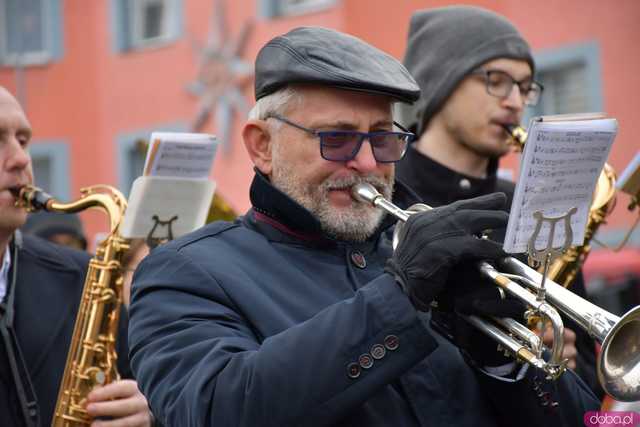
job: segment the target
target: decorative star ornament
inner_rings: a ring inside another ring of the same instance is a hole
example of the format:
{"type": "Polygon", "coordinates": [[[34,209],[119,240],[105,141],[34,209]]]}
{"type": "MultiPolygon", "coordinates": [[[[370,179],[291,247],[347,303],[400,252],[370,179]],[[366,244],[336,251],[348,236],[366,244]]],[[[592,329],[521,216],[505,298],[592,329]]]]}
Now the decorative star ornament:
{"type": "Polygon", "coordinates": [[[211,25],[205,46],[195,40],[193,44],[198,56],[198,65],[197,78],[187,85],[187,90],[199,98],[198,109],[190,127],[192,132],[201,132],[213,114],[215,118],[215,127],[218,134],[218,138],[225,149],[230,149],[229,138],[235,112],[246,115],[249,109],[244,93],[246,87],[252,80],[254,73],[253,65],[242,58],[248,40],[253,28],[253,20],[246,20],[236,38],[230,39],[227,27],[224,0],[214,0],[214,9],[211,21],[211,25]]]}

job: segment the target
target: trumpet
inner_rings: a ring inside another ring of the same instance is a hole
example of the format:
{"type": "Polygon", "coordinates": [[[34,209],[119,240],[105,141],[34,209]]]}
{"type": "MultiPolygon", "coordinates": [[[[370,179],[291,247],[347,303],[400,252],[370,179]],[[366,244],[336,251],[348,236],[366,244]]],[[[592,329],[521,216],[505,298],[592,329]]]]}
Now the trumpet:
{"type": "MultiPolygon", "coordinates": [[[[558,311],[559,309],[602,344],[596,365],[598,378],[605,392],[620,401],[640,401],[640,306],[633,308],[620,318],[581,298],[548,278],[545,282],[545,298],[541,301],[538,296],[542,281],[542,275],[513,257],[506,257],[496,264],[507,273],[501,272],[488,262],[478,262],[479,273],[493,282],[501,289],[525,302],[532,312],[549,320],[553,328],[553,341],[549,362],[542,358],[542,344],[540,338],[514,319],[483,318],[467,315],[466,320],[494,340],[517,359],[528,363],[544,372],[549,379],[557,379],[566,369],[567,361],[562,359],[564,327],[558,311]]],[[[370,184],[362,183],[353,187],[352,196],[355,200],[372,205],[396,217],[399,221],[394,231],[393,248],[397,246],[401,228],[411,215],[432,208],[423,204],[414,205],[405,211],[387,200],[370,184]]]]}

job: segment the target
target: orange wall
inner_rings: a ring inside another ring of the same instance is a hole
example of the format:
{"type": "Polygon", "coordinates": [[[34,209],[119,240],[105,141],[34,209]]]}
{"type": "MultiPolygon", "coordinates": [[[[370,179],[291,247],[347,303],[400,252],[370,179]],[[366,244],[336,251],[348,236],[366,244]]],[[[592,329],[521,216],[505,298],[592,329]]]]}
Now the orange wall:
{"type": "MultiPolygon", "coordinates": [[[[186,91],[185,86],[196,78],[197,58],[191,44],[191,40],[206,41],[214,3],[210,0],[184,0],[183,34],[179,40],[166,46],[134,52],[115,53],[112,44],[109,1],[65,0],[64,4],[64,55],[61,62],[46,66],[28,68],[26,73],[27,113],[34,127],[36,139],[63,139],[71,143],[70,176],[72,198],[77,195],[80,187],[98,183],[118,185],[116,138],[120,135],[175,122],[190,123],[197,110],[197,99],[186,91]]],[[[516,0],[467,2],[489,8],[505,15],[515,23],[537,51],[568,43],[597,40],[600,46],[604,105],[607,112],[620,120],[620,133],[609,160],[619,172],[640,147],[633,136],[640,134],[640,122],[635,118],[640,89],[640,57],[637,53],[640,31],[636,23],[640,15],[640,2],[633,0],[602,1],[580,0],[524,2],[516,0]]],[[[405,0],[344,0],[336,2],[336,6],[318,12],[267,20],[256,17],[256,0],[227,1],[226,11],[229,36],[234,39],[245,20],[252,19],[255,25],[245,53],[247,62],[253,62],[259,49],[268,39],[301,25],[319,25],[340,29],[358,36],[401,59],[404,51],[409,17],[414,10],[450,4],[445,1],[405,0]]],[[[231,135],[232,143],[230,150],[220,150],[212,174],[218,185],[218,190],[240,213],[248,207],[248,188],[252,175],[251,166],[240,140],[242,117],[238,117],[231,135]]],[[[104,228],[104,219],[94,215],[82,215],[90,235],[104,228]]],[[[630,223],[632,217],[620,205],[611,219],[611,225],[620,226],[630,223]]],[[[0,84],[14,90],[14,75],[12,69],[0,68],[0,84]]],[[[515,168],[518,159],[511,157],[503,164],[515,168]]],[[[250,84],[246,93],[249,104],[253,102],[253,92],[250,84]]],[[[211,120],[206,131],[216,133],[211,120]]]]}

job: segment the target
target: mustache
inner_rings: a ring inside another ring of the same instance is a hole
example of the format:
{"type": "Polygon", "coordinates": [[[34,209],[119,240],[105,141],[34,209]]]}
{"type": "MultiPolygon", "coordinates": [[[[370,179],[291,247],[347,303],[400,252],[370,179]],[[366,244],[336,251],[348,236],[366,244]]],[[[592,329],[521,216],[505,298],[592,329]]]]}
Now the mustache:
{"type": "Polygon", "coordinates": [[[383,195],[390,195],[393,185],[392,180],[386,180],[378,176],[370,175],[365,176],[355,175],[352,175],[325,181],[320,186],[322,190],[342,190],[349,189],[357,184],[366,183],[372,185],[383,195]]]}

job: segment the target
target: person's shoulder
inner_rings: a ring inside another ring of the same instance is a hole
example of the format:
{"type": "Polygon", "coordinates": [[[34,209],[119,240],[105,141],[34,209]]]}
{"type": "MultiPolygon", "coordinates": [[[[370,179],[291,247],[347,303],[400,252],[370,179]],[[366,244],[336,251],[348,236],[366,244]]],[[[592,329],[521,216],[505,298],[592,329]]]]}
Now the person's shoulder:
{"type": "Polygon", "coordinates": [[[508,179],[502,178],[497,178],[496,183],[496,191],[509,192],[513,193],[515,189],[515,182],[512,181],[508,179]]]}
{"type": "Polygon", "coordinates": [[[91,257],[88,253],[53,243],[35,236],[22,234],[22,251],[24,255],[32,260],[32,261],[50,268],[61,270],[71,270],[82,271],[86,270],[89,261],[91,257]]]}
{"type": "Polygon", "coordinates": [[[208,224],[185,235],[164,244],[158,247],[168,250],[175,251],[197,248],[203,245],[215,244],[231,238],[234,231],[241,231],[246,229],[241,226],[240,220],[231,222],[225,221],[216,221],[208,224]]]}

